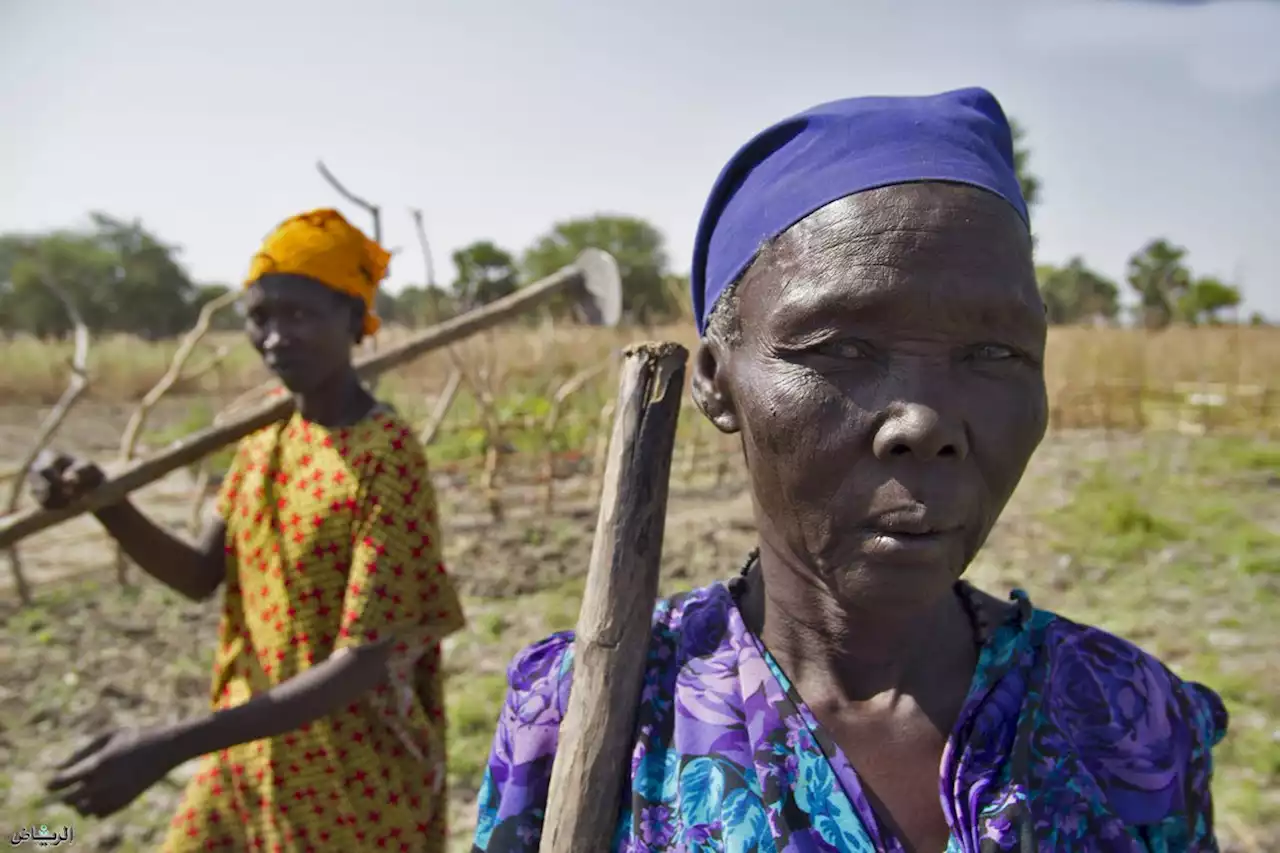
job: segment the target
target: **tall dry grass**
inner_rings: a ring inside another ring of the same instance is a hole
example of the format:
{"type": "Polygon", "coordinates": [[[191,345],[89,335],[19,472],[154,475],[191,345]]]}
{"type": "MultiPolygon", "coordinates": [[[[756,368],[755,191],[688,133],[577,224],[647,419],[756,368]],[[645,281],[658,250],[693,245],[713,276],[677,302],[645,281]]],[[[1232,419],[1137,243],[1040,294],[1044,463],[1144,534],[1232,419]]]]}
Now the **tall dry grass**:
{"type": "MultiPolygon", "coordinates": [[[[634,341],[651,338],[674,339],[692,345],[697,338],[690,329],[682,327],[647,330],[633,328],[607,329],[571,326],[537,327],[520,325],[475,336],[455,348],[477,367],[504,379],[536,379],[570,374],[608,357],[611,352],[634,341]]],[[[166,371],[178,347],[178,341],[147,342],[130,336],[118,335],[93,339],[88,364],[92,382],[88,396],[105,402],[139,401],[166,371]]],[[[0,399],[9,404],[44,405],[56,400],[65,386],[71,354],[71,343],[19,337],[0,341],[0,399]]],[[[173,393],[234,395],[256,387],[269,378],[256,355],[240,333],[209,334],[191,360],[193,370],[221,346],[229,351],[213,370],[203,373],[195,383],[175,387],[173,393]]],[[[441,350],[396,371],[397,381],[420,386],[428,392],[444,382],[452,364],[449,355],[441,350]]],[[[363,348],[370,353],[392,346],[414,334],[411,330],[391,327],[363,348]]]]}
{"type": "MultiPolygon", "coordinates": [[[[1280,418],[1280,329],[1226,326],[1170,329],[1157,332],[1125,329],[1056,327],[1050,330],[1046,374],[1057,426],[1107,426],[1142,428],[1167,419],[1163,409],[1202,405],[1219,410],[1223,418],[1273,424],[1280,418]]],[[[673,339],[692,346],[697,338],[688,325],[647,329],[610,329],[518,325],[477,336],[459,346],[464,358],[503,389],[542,386],[571,375],[630,342],[647,338],[673,339]]],[[[150,342],[119,336],[95,340],[90,357],[91,397],[120,403],[140,399],[165,371],[178,343],[150,342]]],[[[71,345],[18,338],[0,342],[0,399],[9,404],[44,405],[56,399],[65,385],[71,345]]],[[[211,336],[191,363],[197,365],[220,345],[230,350],[218,365],[175,393],[226,398],[257,386],[268,378],[253,351],[238,334],[211,336]]],[[[433,353],[395,372],[395,387],[427,395],[443,385],[453,363],[448,353],[433,353]]],[[[412,334],[408,330],[391,328],[375,344],[384,349],[412,334]]]]}

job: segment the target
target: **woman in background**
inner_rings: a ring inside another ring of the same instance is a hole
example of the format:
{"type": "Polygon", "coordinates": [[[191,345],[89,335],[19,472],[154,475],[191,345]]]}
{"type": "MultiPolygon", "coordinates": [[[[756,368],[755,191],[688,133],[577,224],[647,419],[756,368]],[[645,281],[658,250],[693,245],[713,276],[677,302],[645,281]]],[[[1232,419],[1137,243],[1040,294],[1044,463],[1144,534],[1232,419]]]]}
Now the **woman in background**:
{"type": "MultiPolygon", "coordinates": [[[[295,398],[297,413],[242,440],[218,497],[218,520],[199,544],[185,542],[152,523],[128,500],[99,511],[96,517],[139,567],[192,600],[206,599],[226,583],[209,712],[173,725],[105,734],[63,763],[49,786],[82,815],[104,816],[120,810],[178,765],[203,755],[162,849],[174,853],[214,850],[329,851],[386,850],[423,853],[444,851],[447,807],[440,640],[464,625],[459,601],[442,562],[436,502],[423,450],[409,425],[369,394],[352,367],[352,347],[379,327],[372,307],[390,255],[333,210],[317,210],[288,219],[268,238],[251,264],[244,300],[247,334],[266,364],[295,398]]],[[[43,464],[33,477],[43,506],[57,507],[103,482],[98,467],[62,456],[43,464]]]]}

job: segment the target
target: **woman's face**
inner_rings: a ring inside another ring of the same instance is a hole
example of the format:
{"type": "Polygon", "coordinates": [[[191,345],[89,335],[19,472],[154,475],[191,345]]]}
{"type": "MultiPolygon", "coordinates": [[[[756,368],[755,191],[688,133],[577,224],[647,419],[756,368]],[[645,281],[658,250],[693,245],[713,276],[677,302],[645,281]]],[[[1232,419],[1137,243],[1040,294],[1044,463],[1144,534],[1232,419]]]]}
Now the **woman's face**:
{"type": "Polygon", "coordinates": [[[737,286],[739,336],[735,342],[705,341],[695,366],[694,397],[720,429],[741,433],[756,504],[762,545],[844,597],[872,593],[881,601],[913,602],[939,595],[953,584],[985,540],[1046,429],[1047,406],[1042,367],[1046,329],[1025,226],[1008,203],[985,191],[952,185],[912,184],[863,193],[833,203],[794,226],[767,250],[737,286]]]}
{"type": "Polygon", "coordinates": [[[356,310],[356,304],[317,281],[298,275],[267,275],[255,282],[246,292],[244,302],[247,335],[267,366],[289,390],[295,393],[313,393],[349,366],[352,346],[359,332],[362,313],[356,310]]]}

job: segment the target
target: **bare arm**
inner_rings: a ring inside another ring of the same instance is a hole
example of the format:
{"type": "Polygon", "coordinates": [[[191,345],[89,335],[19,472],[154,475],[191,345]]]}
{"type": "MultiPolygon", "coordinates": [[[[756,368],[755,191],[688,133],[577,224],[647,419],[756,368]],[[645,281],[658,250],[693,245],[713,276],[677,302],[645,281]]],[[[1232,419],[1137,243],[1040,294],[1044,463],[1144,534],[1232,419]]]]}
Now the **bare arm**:
{"type": "Polygon", "coordinates": [[[165,731],[175,764],[240,744],[281,735],[334,712],[363,696],[387,677],[387,664],[391,651],[391,640],[385,640],[356,648],[340,649],[323,662],[312,667],[237,706],[178,723],[165,731]]]}
{"type": "MultiPolygon", "coordinates": [[[[98,510],[94,515],[108,532],[120,545],[125,554],[150,575],[186,597],[197,601],[209,598],[223,581],[226,567],[226,526],[221,517],[216,519],[198,543],[191,543],[164,530],[144,515],[128,498],[119,503],[98,510]]],[[[57,509],[80,496],[101,486],[105,479],[103,471],[91,462],[55,452],[46,452],[39,456],[28,475],[28,482],[38,503],[48,509],[57,509]]],[[[225,511],[220,499],[219,513],[225,511]]]]}
{"type": "Polygon", "coordinates": [[[129,500],[98,511],[95,515],[106,530],[120,545],[126,555],[151,576],[193,601],[201,601],[213,596],[226,575],[225,553],[226,524],[220,519],[212,521],[198,542],[192,543],[165,530],[147,517],[129,500]]]}

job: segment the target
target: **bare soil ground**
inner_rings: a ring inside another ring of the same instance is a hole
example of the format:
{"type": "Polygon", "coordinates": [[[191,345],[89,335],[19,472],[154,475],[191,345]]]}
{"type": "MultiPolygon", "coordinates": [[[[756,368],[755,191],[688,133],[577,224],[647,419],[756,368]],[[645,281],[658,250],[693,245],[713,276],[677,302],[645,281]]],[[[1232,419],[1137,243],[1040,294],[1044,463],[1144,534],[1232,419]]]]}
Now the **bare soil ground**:
{"type": "MultiPolygon", "coordinates": [[[[1219,751],[1216,792],[1223,849],[1242,852],[1280,849],[1280,688],[1274,675],[1280,656],[1274,637],[1280,603],[1280,446],[1260,440],[1113,437],[1065,432],[1048,439],[970,575],[979,585],[996,592],[1023,586],[1039,605],[1115,631],[1155,651],[1184,676],[1205,681],[1223,693],[1233,714],[1231,735],[1219,751]]],[[[89,851],[154,850],[190,771],[184,767],[113,819],[89,822],[41,802],[41,782],[53,764],[94,733],[111,726],[153,724],[204,710],[219,602],[193,606],[140,578],[134,587],[119,588],[110,573],[112,552],[90,522],[81,520],[23,543],[26,566],[39,580],[37,606],[19,611],[9,590],[0,589],[0,765],[0,826],[74,824],[78,844],[89,851]]],[[[504,666],[522,645],[574,623],[590,546],[594,514],[582,510],[488,526],[479,518],[454,518],[447,541],[450,566],[464,593],[470,625],[448,645],[452,822],[456,849],[467,850],[474,817],[474,798],[504,688],[504,666]]],[[[664,583],[668,591],[732,575],[753,543],[750,506],[738,477],[713,490],[675,496],[668,521],[664,583]]],[[[127,408],[93,405],[69,423],[62,444],[98,459],[112,456],[127,408]]],[[[35,428],[36,411],[0,406],[0,467],[14,462],[35,428]]],[[[145,509],[175,524],[187,518],[189,482],[178,474],[141,497],[145,509]]],[[[157,413],[157,419],[182,417],[182,400],[157,413]]]]}

